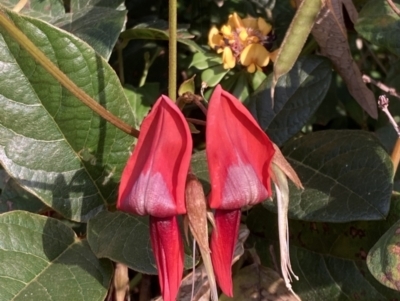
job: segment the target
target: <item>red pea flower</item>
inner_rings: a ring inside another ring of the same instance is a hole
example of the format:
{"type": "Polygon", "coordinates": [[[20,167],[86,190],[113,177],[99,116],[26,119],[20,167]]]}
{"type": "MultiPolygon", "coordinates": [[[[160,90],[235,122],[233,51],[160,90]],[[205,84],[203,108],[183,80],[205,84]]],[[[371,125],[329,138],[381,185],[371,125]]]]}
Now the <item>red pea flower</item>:
{"type": "Polygon", "coordinates": [[[177,215],[186,213],[185,200],[185,185],[189,167],[192,150],[192,143],[189,129],[183,115],[171,100],[165,96],[161,96],[157,101],[152,110],[143,122],[137,144],[123,172],[119,189],[117,208],[122,211],[140,215],[150,215],[150,234],[152,247],[155,255],[163,301],[175,301],[179,288],[183,271],[183,262],[184,256],[182,240],[177,220],[177,215]]]}
{"type": "Polygon", "coordinates": [[[207,116],[206,141],[206,151],[210,176],[211,190],[209,197],[210,207],[215,209],[215,221],[216,227],[211,236],[211,255],[217,281],[223,292],[228,296],[233,296],[231,268],[233,254],[238,235],[242,207],[256,204],[271,196],[270,171],[270,164],[275,151],[272,143],[242,103],[218,85],[212,94],[209,104],[207,116]]]}

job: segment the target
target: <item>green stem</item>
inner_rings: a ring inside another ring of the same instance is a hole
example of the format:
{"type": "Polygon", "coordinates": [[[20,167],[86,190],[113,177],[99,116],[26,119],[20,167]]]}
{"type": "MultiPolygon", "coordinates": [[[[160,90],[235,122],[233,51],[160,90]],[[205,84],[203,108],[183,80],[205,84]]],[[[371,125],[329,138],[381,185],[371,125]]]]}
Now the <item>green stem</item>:
{"type": "Polygon", "coordinates": [[[168,92],[169,98],[174,101],[176,100],[177,82],[177,23],[177,0],[169,0],[169,59],[169,76],[168,81],[169,79],[168,92]]]}
{"type": "Polygon", "coordinates": [[[158,46],[153,56],[150,59],[150,56],[148,52],[147,51],[144,55],[145,64],[142,76],[139,83],[139,87],[141,87],[145,84],[147,77],[149,69],[152,65],[156,58],[157,58],[161,51],[161,48],[159,47],[158,46]]]}

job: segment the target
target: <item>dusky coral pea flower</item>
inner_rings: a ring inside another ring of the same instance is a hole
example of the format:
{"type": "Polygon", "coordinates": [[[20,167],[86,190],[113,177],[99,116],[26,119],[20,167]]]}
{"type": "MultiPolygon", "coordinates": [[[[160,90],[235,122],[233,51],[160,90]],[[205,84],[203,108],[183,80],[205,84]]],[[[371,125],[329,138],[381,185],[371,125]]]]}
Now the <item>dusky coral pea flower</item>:
{"type": "Polygon", "coordinates": [[[266,22],[261,18],[248,18],[242,19],[234,12],[228,19],[227,23],[221,27],[220,32],[215,26],[211,28],[208,37],[210,47],[219,53],[223,53],[222,59],[224,69],[230,69],[239,64],[247,68],[247,71],[251,73],[261,69],[261,67],[267,66],[270,60],[270,56],[275,56],[267,50],[274,39],[272,31],[272,26],[266,22]]]}
{"type": "Polygon", "coordinates": [[[184,256],[182,240],[177,220],[177,215],[186,213],[185,200],[185,187],[190,161],[192,149],[192,141],[188,126],[182,114],[171,100],[165,96],[161,96],[157,101],[152,110],[143,122],[137,144],[123,172],[119,189],[117,208],[122,211],[140,215],[150,215],[150,234],[152,247],[155,255],[162,295],[165,301],[175,301],[183,273],[183,262],[184,256]]]}
{"type": "Polygon", "coordinates": [[[206,140],[206,151],[211,183],[211,191],[209,195],[209,206],[215,209],[215,222],[216,226],[211,236],[211,255],[217,281],[223,292],[228,296],[232,296],[232,287],[231,266],[234,249],[237,239],[242,207],[256,204],[271,196],[270,173],[270,164],[275,152],[272,143],[242,103],[218,85],[214,91],[209,102],[207,117],[206,140]]]}

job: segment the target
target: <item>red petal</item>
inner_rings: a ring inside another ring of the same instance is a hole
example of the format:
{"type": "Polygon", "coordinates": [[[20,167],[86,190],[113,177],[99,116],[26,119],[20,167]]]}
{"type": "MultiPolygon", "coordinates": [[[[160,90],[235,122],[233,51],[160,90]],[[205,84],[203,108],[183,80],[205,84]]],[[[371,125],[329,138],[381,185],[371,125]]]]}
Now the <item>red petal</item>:
{"type": "Polygon", "coordinates": [[[189,129],[184,117],[174,103],[165,96],[160,96],[149,115],[145,119],[142,124],[138,142],[123,172],[119,189],[117,208],[124,211],[141,215],[149,214],[153,216],[164,217],[186,213],[184,197],[186,178],[189,166],[192,149],[192,143],[189,129]]]}
{"type": "Polygon", "coordinates": [[[252,205],[266,199],[270,194],[270,181],[269,168],[274,152],[272,143],[242,103],[218,85],[212,94],[209,105],[207,117],[206,142],[206,148],[211,184],[211,192],[209,198],[211,208],[228,209],[237,209],[247,205],[252,205]]]}
{"type": "Polygon", "coordinates": [[[215,221],[216,227],[212,233],[211,238],[211,257],[217,281],[221,289],[227,296],[231,297],[233,296],[232,277],[231,267],[240,224],[241,209],[229,211],[227,210],[215,210],[215,221]]]}
{"type": "Polygon", "coordinates": [[[181,281],[183,272],[183,262],[184,258],[183,245],[176,216],[168,218],[158,218],[150,216],[150,229],[151,243],[156,260],[162,296],[164,301],[175,301],[181,281]]]}

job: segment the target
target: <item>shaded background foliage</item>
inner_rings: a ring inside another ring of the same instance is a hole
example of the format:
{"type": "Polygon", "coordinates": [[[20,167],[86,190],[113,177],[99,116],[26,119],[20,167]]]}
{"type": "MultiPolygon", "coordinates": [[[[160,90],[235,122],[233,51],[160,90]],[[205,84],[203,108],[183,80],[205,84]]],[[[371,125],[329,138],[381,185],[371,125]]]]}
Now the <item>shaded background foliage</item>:
{"type": "MultiPolygon", "coordinates": [[[[318,44],[318,36],[310,36],[292,70],[278,80],[273,108],[270,95],[272,64],[259,73],[250,74],[239,68],[225,71],[221,66],[221,58],[207,46],[207,34],[212,25],[222,26],[233,11],[242,16],[262,17],[273,24],[276,38],[272,49],[279,48],[296,10],[293,2],[265,0],[196,1],[178,0],[178,79],[180,83],[195,75],[196,92],[203,80],[212,86],[219,83],[245,103],[260,125],[279,146],[302,180],[306,190],[300,192],[291,186],[290,223],[291,255],[295,273],[301,278],[292,285],[302,300],[400,300],[397,245],[399,214],[398,177],[394,176],[390,158],[397,136],[384,114],[379,112],[377,119],[372,118],[361,108],[359,99],[349,92],[350,81],[343,77],[341,69],[318,44]]],[[[149,241],[147,219],[115,212],[116,193],[121,173],[135,140],[106,122],[86,107],[34,60],[9,34],[5,28],[0,27],[0,227],[0,270],[5,277],[0,277],[0,299],[104,300],[111,285],[112,261],[124,263],[131,268],[132,298],[138,298],[135,289],[142,274],[156,274],[156,269],[149,241]]],[[[21,15],[6,11],[6,15],[79,87],[118,117],[138,128],[158,96],[167,91],[168,59],[167,2],[158,0],[102,1],[32,1],[21,10],[21,15]]],[[[347,35],[341,45],[347,45],[357,70],[398,90],[399,48],[395,38],[400,19],[385,0],[330,1],[332,4],[353,3],[360,14],[354,24],[346,11],[343,18],[347,35]]],[[[276,268],[278,245],[276,216],[274,202],[267,202],[243,213],[243,222],[250,231],[245,253],[234,267],[235,288],[243,283],[258,290],[271,292],[271,281],[261,285],[263,279],[279,279],[276,268]],[[259,278],[248,276],[259,270],[259,278]]],[[[198,133],[193,135],[196,151],[192,159],[192,167],[208,192],[209,186],[204,147],[204,127],[196,125],[198,133]]],[[[205,119],[196,107],[187,105],[184,113],[189,117],[205,119]]],[[[390,110],[396,118],[400,118],[400,106],[396,98],[391,98],[390,110]]],[[[235,290],[235,299],[245,300],[249,291],[235,290]]],[[[17,0],[1,0],[0,5],[11,8],[17,4],[17,0]]],[[[368,86],[375,98],[382,93],[376,86],[368,86]]],[[[187,268],[193,254],[187,247],[187,268]]]]}

